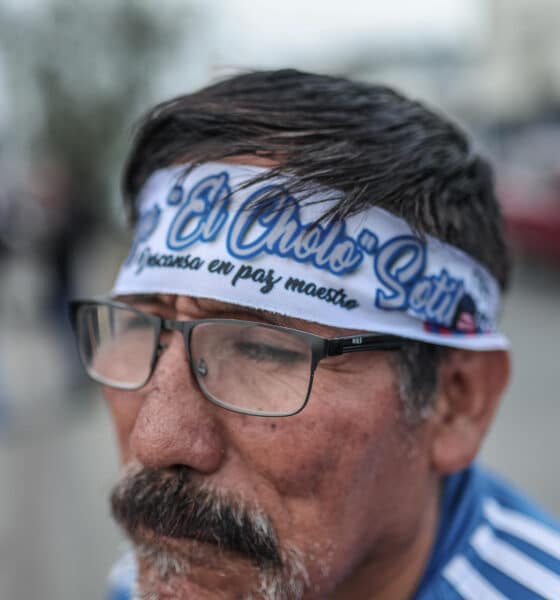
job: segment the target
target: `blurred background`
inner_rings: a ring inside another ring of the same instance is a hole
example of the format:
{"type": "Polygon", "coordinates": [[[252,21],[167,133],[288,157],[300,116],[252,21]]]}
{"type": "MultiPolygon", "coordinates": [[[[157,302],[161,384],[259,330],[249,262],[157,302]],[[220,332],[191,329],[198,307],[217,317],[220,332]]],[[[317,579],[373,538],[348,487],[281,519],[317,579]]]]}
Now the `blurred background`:
{"type": "Polygon", "coordinates": [[[557,0],[395,0],[391,2],[310,0],[144,1],[0,0],[0,597],[4,600],[91,600],[102,597],[107,572],[122,548],[122,540],[109,518],[107,496],[118,470],[111,425],[96,389],[83,380],[66,320],[65,301],[71,296],[105,293],[129,244],[118,193],[119,176],[134,120],[153,103],[191,90],[242,68],[293,67],[389,84],[450,114],[470,131],[480,149],[492,158],[516,261],[513,284],[502,322],[513,343],[514,377],[481,458],[531,493],[560,517],[559,455],[560,289],[560,10],[557,0]]]}

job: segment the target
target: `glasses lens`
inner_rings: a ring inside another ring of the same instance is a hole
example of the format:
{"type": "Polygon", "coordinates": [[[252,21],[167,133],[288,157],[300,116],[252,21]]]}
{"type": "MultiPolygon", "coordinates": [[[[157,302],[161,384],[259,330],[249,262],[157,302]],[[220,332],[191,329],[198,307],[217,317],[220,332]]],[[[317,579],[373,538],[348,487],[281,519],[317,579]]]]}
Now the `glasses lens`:
{"type": "Polygon", "coordinates": [[[311,348],[305,339],[291,332],[269,326],[244,323],[208,323],[198,324],[191,333],[191,359],[194,373],[202,390],[216,401],[230,408],[270,415],[286,415],[299,411],[305,402],[310,382],[312,356],[311,348]]]}
{"type": "Polygon", "coordinates": [[[80,306],[77,316],[77,331],[80,355],[87,372],[95,381],[123,389],[134,389],[142,386],[149,379],[157,332],[155,326],[146,316],[133,310],[109,305],[92,304],[80,306]]]}

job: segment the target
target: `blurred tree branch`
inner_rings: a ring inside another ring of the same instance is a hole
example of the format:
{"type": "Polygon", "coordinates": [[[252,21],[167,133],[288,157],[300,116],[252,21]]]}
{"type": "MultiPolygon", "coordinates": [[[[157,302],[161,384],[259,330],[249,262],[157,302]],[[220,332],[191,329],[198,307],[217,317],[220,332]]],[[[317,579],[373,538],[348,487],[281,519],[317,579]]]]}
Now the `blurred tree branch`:
{"type": "Polygon", "coordinates": [[[190,25],[188,4],[179,9],[175,19],[165,18],[165,13],[152,4],[130,1],[90,3],[73,0],[51,0],[35,11],[15,11],[0,6],[0,47],[4,55],[16,130],[25,133],[30,144],[33,161],[53,157],[62,163],[70,176],[73,207],[91,222],[104,222],[109,216],[112,181],[120,165],[124,145],[132,123],[150,99],[150,89],[157,83],[165,58],[174,50],[190,25]]]}

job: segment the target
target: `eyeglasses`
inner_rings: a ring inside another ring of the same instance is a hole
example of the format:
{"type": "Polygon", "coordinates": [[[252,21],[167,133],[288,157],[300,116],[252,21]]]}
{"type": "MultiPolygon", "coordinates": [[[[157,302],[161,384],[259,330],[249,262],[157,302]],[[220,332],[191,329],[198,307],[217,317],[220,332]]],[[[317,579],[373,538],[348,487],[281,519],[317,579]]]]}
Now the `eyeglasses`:
{"type": "Polygon", "coordinates": [[[70,303],[70,315],[78,346],[80,358],[87,373],[96,382],[121,390],[135,390],[143,387],[153,374],[159,357],[165,348],[161,343],[162,332],[180,331],[183,337],[190,368],[193,376],[204,396],[213,403],[231,411],[258,416],[289,416],[300,412],[308,401],[317,364],[324,358],[347,353],[376,350],[390,351],[398,349],[409,340],[391,335],[373,334],[328,338],[289,328],[255,322],[230,319],[210,319],[183,321],[165,319],[119,302],[108,300],[78,300],[70,303]]]}

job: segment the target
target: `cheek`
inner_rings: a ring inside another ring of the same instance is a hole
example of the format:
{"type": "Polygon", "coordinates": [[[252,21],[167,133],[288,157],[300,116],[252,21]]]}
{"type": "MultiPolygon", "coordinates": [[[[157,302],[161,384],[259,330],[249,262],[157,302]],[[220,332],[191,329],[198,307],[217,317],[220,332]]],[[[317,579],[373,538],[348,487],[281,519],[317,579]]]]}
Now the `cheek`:
{"type": "Polygon", "coordinates": [[[247,418],[242,428],[244,435],[242,450],[254,469],[271,481],[279,494],[290,496],[328,496],[332,498],[347,491],[348,485],[363,485],[364,477],[373,477],[379,463],[393,450],[399,416],[399,401],[396,394],[391,373],[377,370],[378,376],[374,379],[329,372],[319,373],[314,383],[309,403],[300,414],[283,419],[256,421],[247,418]]]}
{"type": "Polygon", "coordinates": [[[258,426],[254,420],[247,420],[237,431],[244,431],[243,445],[237,447],[245,461],[245,468],[266,480],[268,491],[272,490],[273,499],[269,505],[281,540],[288,541],[303,552],[308,568],[320,579],[338,580],[372,550],[399,535],[399,514],[409,525],[410,519],[399,503],[413,469],[407,458],[411,443],[410,436],[404,430],[392,372],[380,377],[377,369],[375,378],[362,375],[353,377],[332,373],[318,377],[309,403],[302,413],[292,418],[280,419],[258,426]]]}
{"type": "Polygon", "coordinates": [[[143,402],[143,398],[136,392],[125,392],[108,388],[103,388],[103,394],[111,414],[120,453],[121,463],[125,464],[132,459],[129,447],[129,439],[139,412],[143,402]]]}

